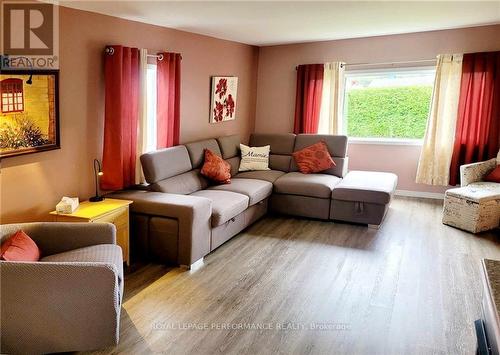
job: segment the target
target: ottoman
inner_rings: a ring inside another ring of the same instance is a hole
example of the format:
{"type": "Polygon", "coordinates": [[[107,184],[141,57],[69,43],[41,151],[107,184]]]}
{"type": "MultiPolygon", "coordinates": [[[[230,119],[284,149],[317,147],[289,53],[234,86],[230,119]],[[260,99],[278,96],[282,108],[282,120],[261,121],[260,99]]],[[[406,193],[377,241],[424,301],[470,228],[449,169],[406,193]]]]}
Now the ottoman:
{"type": "Polygon", "coordinates": [[[378,228],[384,218],[397,185],[398,177],[394,173],[363,171],[350,171],[343,179],[340,183],[335,186],[332,192],[332,197],[330,209],[330,219],[357,223],[368,224],[369,226],[378,228]]]}
{"type": "Polygon", "coordinates": [[[500,184],[487,182],[477,182],[464,187],[450,189],[446,191],[443,212],[442,223],[474,233],[490,230],[499,227],[500,217],[500,184]]]}

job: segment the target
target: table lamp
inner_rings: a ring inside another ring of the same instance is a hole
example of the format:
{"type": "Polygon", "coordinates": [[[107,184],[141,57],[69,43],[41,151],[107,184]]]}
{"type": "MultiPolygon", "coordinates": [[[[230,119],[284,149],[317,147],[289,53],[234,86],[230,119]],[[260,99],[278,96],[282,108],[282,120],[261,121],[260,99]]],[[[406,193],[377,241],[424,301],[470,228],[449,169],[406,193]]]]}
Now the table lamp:
{"type": "Polygon", "coordinates": [[[99,160],[95,159],[94,158],[93,164],[95,179],[95,196],[92,197],[88,200],[91,202],[96,202],[103,201],[104,197],[99,195],[99,191],[98,182],[99,176],[102,176],[103,174],[99,160]]]}

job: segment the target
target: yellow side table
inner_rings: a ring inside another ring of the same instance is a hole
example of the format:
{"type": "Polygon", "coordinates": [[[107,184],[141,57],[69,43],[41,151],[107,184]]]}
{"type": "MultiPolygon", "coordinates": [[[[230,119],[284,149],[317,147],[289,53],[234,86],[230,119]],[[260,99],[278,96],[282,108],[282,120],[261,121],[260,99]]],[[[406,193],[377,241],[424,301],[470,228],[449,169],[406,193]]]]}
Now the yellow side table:
{"type": "Polygon", "coordinates": [[[129,205],[134,201],[105,198],[102,202],[93,202],[85,201],[80,203],[78,208],[72,214],[62,214],[55,211],[49,213],[54,216],[54,221],[59,222],[79,222],[94,223],[107,222],[116,225],[116,235],[117,243],[122,249],[123,255],[123,259],[127,266],[130,266],[129,249],[129,237],[130,233],[129,220],[129,205]]]}

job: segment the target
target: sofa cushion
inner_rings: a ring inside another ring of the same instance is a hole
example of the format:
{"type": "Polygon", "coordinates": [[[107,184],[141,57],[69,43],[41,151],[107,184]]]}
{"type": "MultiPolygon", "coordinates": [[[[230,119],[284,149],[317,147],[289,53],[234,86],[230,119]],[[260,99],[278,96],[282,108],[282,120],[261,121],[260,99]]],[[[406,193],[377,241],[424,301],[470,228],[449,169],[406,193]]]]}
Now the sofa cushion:
{"type": "Polygon", "coordinates": [[[151,152],[141,155],[140,159],[146,181],[151,184],[161,180],[175,176],[188,171],[192,169],[190,158],[186,147],[181,145],[151,152]]]}
{"type": "Polygon", "coordinates": [[[243,194],[249,197],[249,205],[251,206],[261,201],[269,196],[272,192],[273,186],[270,182],[262,180],[253,179],[237,178],[233,178],[230,184],[215,186],[208,188],[214,190],[218,190],[229,191],[238,193],[243,194]]]}
{"type": "Polygon", "coordinates": [[[122,249],[118,245],[112,244],[100,244],[87,247],[76,249],[61,253],[55,254],[45,257],[40,260],[42,262],[78,262],[101,263],[111,264],[116,270],[118,277],[119,284],[122,286],[123,276],[123,266],[122,249]]]}
{"type": "Polygon", "coordinates": [[[336,176],[325,174],[303,174],[299,172],[290,172],[277,179],[274,183],[274,192],[281,194],[288,194],[312,197],[325,198],[330,198],[333,188],[342,180],[336,176]]]}
{"type": "Polygon", "coordinates": [[[280,134],[255,133],[251,135],[249,144],[252,146],[261,146],[270,145],[270,150],[271,154],[290,155],[294,150],[295,138],[295,134],[290,133],[280,134]]]}
{"type": "Polygon", "coordinates": [[[159,181],[148,186],[148,190],[159,192],[179,194],[190,194],[197,191],[205,188],[208,186],[208,182],[205,177],[201,176],[199,169],[195,169],[188,172],[184,173],[159,181]]]}
{"type": "Polygon", "coordinates": [[[203,165],[200,173],[212,181],[218,183],[227,184],[231,182],[231,165],[219,156],[218,156],[208,149],[205,149],[205,157],[203,165]]]}
{"type": "Polygon", "coordinates": [[[396,188],[398,179],[396,175],[392,173],[364,171],[350,171],[344,178],[335,188],[332,193],[332,198],[338,200],[362,202],[381,204],[388,204],[396,188]]]}
{"type": "Polygon", "coordinates": [[[270,154],[269,161],[269,167],[274,170],[278,170],[284,172],[289,172],[292,159],[291,155],[270,154]]]}
{"type": "Polygon", "coordinates": [[[233,176],[237,174],[239,169],[240,163],[241,158],[238,156],[237,156],[230,158],[224,160],[229,163],[231,167],[231,176],[233,176]]]}
{"type": "Polygon", "coordinates": [[[295,140],[294,151],[297,151],[316,143],[320,141],[324,141],[328,147],[329,152],[333,156],[341,157],[345,157],[347,152],[347,136],[341,135],[335,135],[313,134],[298,134],[295,140]]]}
{"type": "Polygon", "coordinates": [[[224,159],[228,159],[234,157],[239,156],[239,150],[240,138],[238,134],[234,134],[236,135],[232,135],[219,137],[217,139],[222,155],[223,160],[224,159]]]}
{"type": "Polygon", "coordinates": [[[307,174],[313,173],[317,173],[329,169],[335,165],[324,141],[319,142],[295,152],[292,155],[295,161],[299,168],[300,172],[307,174]]]}
{"type": "Polygon", "coordinates": [[[256,179],[268,181],[268,182],[273,183],[281,176],[282,176],[286,173],[285,172],[278,170],[269,170],[265,171],[255,171],[241,172],[237,174],[234,176],[235,178],[256,179]]]}
{"type": "Polygon", "coordinates": [[[284,134],[273,134],[253,133],[250,138],[250,145],[255,146],[261,146],[270,145],[269,167],[273,170],[280,170],[285,172],[289,171],[291,160],[291,155],[293,151],[295,142],[295,134],[290,133],[284,134]]]}
{"type": "MultiPolygon", "coordinates": [[[[347,137],[339,135],[302,134],[296,136],[294,151],[298,151],[320,141],[324,141],[328,147],[328,150],[333,159],[335,166],[322,172],[322,173],[343,177],[347,170],[347,159],[346,155],[347,151],[347,137]]],[[[298,171],[298,167],[293,158],[290,165],[290,171],[298,171]]]]}
{"type": "Polygon", "coordinates": [[[221,225],[242,212],[249,206],[249,197],[245,195],[238,193],[228,191],[214,190],[201,190],[190,195],[193,196],[204,197],[212,200],[212,212],[211,223],[213,227],[221,225]]]}
{"type": "Polygon", "coordinates": [[[212,152],[221,157],[223,157],[218,144],[215,139],[208,139],[206,140],[198,141],[185,144],[187,151],[188,151],[191,162],[193,168],[200,168],[203,163],[204,159],[204,150],[207,149],[211,150],[212,152]]]}

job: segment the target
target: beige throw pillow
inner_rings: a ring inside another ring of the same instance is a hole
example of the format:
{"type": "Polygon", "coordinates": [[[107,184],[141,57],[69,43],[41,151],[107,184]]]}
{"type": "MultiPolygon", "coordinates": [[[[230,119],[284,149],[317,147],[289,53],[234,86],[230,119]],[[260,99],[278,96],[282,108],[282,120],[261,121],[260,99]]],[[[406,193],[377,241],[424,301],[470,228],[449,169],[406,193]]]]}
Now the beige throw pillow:
{"type": "Polygon", "coordinates": [[[244,171],[263,170],[269,170],[269,163],[270,145],[259,147],[251,147],[241,144],[240,143],[241,156],[241,160],[239,168],[240,172],[244,171]]]}

